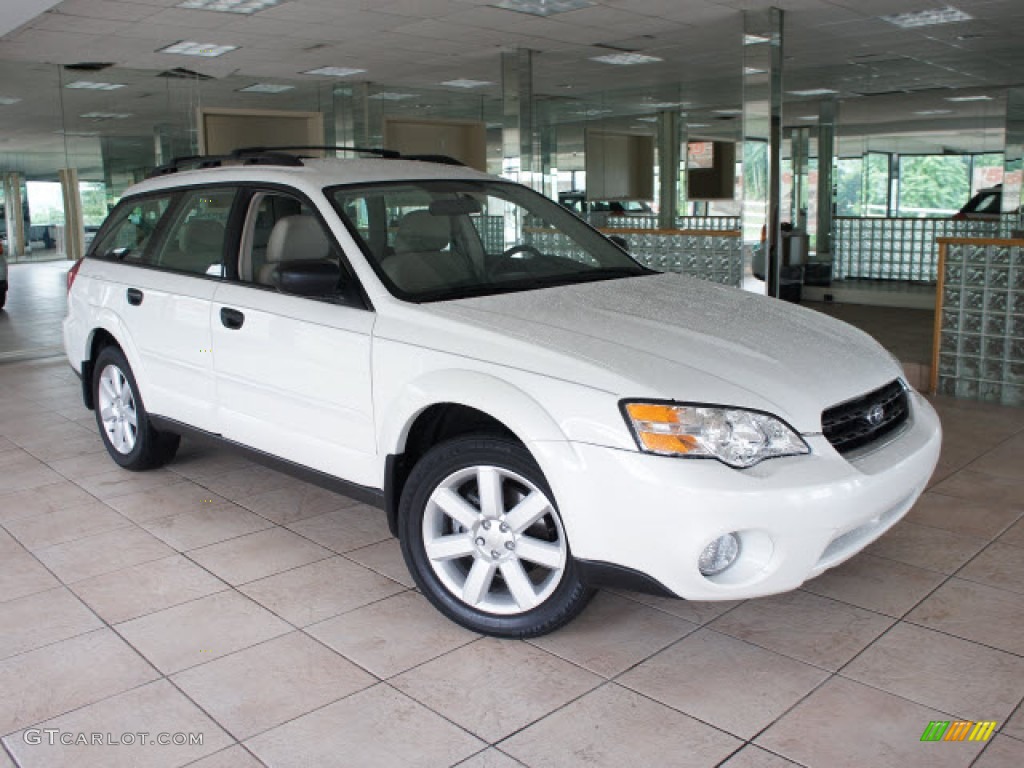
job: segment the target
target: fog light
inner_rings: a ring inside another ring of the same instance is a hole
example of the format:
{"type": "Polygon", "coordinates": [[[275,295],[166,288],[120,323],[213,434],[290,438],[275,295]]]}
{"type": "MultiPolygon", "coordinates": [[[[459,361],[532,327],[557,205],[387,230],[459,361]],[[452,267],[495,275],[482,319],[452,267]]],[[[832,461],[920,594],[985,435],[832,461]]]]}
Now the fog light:
{"type": "Polygon", "coordinates": [[[727,569],[735,562],[740,550],[739,539],[733,532],[717,538],[703,550],[698,560],[698,566],[701,573],[706,576],[713,576],[727,569]]]}

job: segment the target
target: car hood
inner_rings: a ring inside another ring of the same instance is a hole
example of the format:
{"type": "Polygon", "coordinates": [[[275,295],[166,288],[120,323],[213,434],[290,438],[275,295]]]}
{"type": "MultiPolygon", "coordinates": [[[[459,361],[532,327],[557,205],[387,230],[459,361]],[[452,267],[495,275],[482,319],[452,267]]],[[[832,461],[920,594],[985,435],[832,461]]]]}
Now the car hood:
{"type": "MultiPolygon", "coordinates": [[[[822,409],[861,395],[903,374],[892,357],[872,338],[856,328],[809,309],[674,273],[564,286],[424,305],[435,313],[507,339],[516,339],[555,353],[541,356],[543,373],[599,387],[609,386],[599,372],[613,373],[619,396],[710,402],[768,410],[781,416],[802,432],[819,432],[822,409]]],[[[532,368],[528,359],[516,363],[532,368]]],[[[497,348],[508,353],[504,343],[497,348]]]]}

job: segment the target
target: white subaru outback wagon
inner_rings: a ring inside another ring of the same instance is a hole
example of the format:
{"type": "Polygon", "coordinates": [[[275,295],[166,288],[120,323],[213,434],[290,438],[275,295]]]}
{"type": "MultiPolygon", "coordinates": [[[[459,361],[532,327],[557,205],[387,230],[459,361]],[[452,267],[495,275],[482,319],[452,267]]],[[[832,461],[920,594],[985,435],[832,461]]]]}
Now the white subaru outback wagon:
{"type": "Polygon", "coordinates": [[[129,190],[70,274],[64,346],[112,459],[127,470],[144,470],[172,460],[181,435],[209,438],[383,508],[417,585],[442,613],[477,632],[521,638],[552,631],[582,610],[594,586],[610,584],[697,600],[732,600],[788,591],[857,553],[898,521],[921,494],[937,462],[941,433],[934,409],[904,382],[900,365],[868,335],[813,311],[680,275],[654,273],[557,203],[514,183],[451,164],[384,157],[335,161],[255,151],[171,166],[129,190]]]}

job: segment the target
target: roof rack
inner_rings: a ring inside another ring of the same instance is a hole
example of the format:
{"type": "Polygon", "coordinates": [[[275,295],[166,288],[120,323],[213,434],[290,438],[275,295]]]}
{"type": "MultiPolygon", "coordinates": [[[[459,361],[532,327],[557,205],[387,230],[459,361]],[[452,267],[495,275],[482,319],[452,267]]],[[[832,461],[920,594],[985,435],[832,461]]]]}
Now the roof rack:
{"type": "Polygon", "coordinates": [[[175,173],[185,170],[196,170],[220,167],[226,165],[274,165],[295,167],[304,165],[299,157],[282,152],[277,152],[268,150],[255,152],[247,150],[237,150],[227,155],[197,155],[176,157],[169,163],[157,167],[146,178],[152,178],[175,173]]]}
{"type": "Polygon", "coordinates": [[[379,148],[309,145],[297,145],[293,146],[260,146],[239,148],[226,155],[198,155],[175,157],[171,162],[155,168],[146,178],[152,178],[171,174],[186,170],[198,170],[233,165],[275,165],[292,167],[303,166],[302,157],[289,153],[297,151],[352,152],[375,155],[385,159],[402,159],[458,166],[465,166],[462,162],[449,156],[437,154],[425,154],[403,155],[397,151],[379,148]]]}

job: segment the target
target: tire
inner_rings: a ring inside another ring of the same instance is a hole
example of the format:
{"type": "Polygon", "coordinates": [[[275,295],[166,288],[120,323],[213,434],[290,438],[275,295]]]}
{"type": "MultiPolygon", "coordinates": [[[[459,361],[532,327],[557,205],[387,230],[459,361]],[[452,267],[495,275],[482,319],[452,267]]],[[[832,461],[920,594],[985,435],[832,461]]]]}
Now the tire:
{"type": "Polygon", "coordinates": [[[524,638],[546,634],[568,623],[585,607],[593,592],[581,582],[554,498],[539,467],[524,446],[505,437],[475,436],[455,439],[435,446],[415,465],[405,485],[399,508],[399,529],[404,559],[419,588],[444,615],[472,631],[497,637],[524,638]]]}
{"type": "Polygon", "coordinates": [[[121,467],[133,471],[140,471],[158,467],[173,459],[180,441],[179,435],[157,432],[150,423],[131,369],[121,350],[109,345],[101,351],[95,360],[92,386],[97,424],[105,446],[112,459],[121,467]]]}

